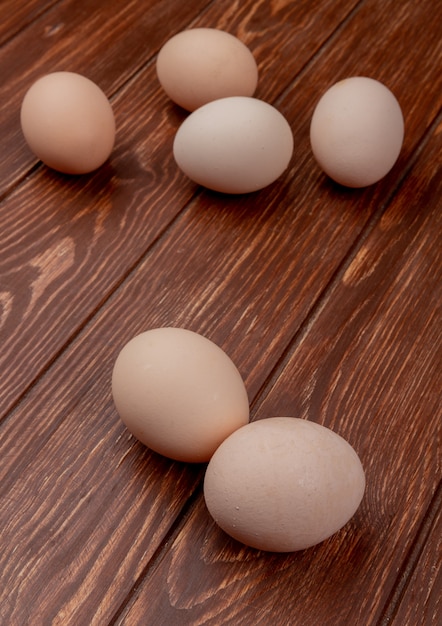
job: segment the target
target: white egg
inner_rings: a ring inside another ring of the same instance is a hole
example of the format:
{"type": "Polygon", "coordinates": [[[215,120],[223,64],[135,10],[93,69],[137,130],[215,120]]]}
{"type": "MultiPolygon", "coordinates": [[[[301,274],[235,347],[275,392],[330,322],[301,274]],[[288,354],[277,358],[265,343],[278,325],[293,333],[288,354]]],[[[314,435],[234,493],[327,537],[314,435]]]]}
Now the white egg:
{"type": "Polygon", "coordinates": [[[207,462],[219,444],[236,429],[249,421],[249,409],[247,393],[239,371],[225,352],[213,342],[199,334],[186,329],[167,327],[149,330],[134,337],[122,348],[115,362],[112,378],[112,393],[115,404],[122,421],[133,435],[151,449],[172,459],[190,462],[207,462]]]}
{"type": "Polygon", "coordinates": [[[278,110],[266,102],[250,97],[237,96],[215,100],[199,108],[190,115],[179,128],[174,140],[173,151],[176,162],[182,171],[195,182],[210,189],[225,193],[238,194],[256,191],[274,182],[287,169],[293,150],[293,136],[288,122],[278,110]]]}
{"type": "Polygon", "coordinates": [[[387,174],[396,162],[402,146],[404,134],[404,122],[400,105],[391,91],[384,85],[378,81],[368,77],[356,76],[338,82],[325,92],[317,104],[312,117],[310,129],[311,147],[316,160],[327,175],[342,185],[355,188],[368,186],[377,182],[387,174]]]}
{"type": "Polygon", "coordinates": [[[334,534],[347,523],[359,507],[365,488],[365,476],[359,457],[347,441],[331,430],[318,424],[301,419],[286,417],[275,417],[250,423],[238,429],[221,444],[209,462],[204,481],[204,496],[209,511],[217,524],[232,537],[249,546],[263,550],[281,552],[301,550],[317,544],[334,534]]]}

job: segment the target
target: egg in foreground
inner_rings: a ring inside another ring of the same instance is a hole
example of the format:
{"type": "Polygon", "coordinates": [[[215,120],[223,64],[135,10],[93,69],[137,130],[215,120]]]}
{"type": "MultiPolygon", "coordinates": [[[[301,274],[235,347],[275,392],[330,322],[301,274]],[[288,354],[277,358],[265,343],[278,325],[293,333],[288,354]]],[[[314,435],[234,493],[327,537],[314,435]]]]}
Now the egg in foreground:
{"type": "Polygon", "coordinates": [[[237,430],[222,443],[209,461],[204,480],[204,496],[208,510],[218,525],[233,538],[251,547],[267,551],[288,552],[306,549],[323,541],[341,529],[355,513],[363,497],[365,486],[365,476],[359,457],[347,441],[328,428],[306,420],[288,417],[274,417],[249,423],[237,430]]]}
{"type": "Polygon", "coordinates": [[[193,28],[181,32],[175,35],[164,44],[159,53],[156,65],[158,79],[165,92],[174,102],[187,110],[192,111],[211,101],[230,96],[253,96],[258,80],[258,71],[256,62],[249,48],[235,36],[225,31],[212,28],[193,28]]]}
{"type": "Polygon", "coordinates": [[[124,424],[137,439],[153,450],[172,459],[189,462],[206,462],[224,439],[238,428],[249,422],[249,407],[246,389],[238,369],[222,349],[204,336],[186,329],[170,327],[149,330],[134,337],[123,347],[115,362],[112,377],[112,392],[115,405],[124,424]]]}
{"type": "Polygon", "coordinates": [[[310,138],[312,150],[316,161],[327,175],[341,185],[356,188],[372,185],[384,177],[394,165],[400,153],[404,136],[404,122],[401,108],[395,96],[385,85],[374,79],[361,76],[356,76],[339,81],[327,90],[320,99],[313,112],[310,129],[310,138]]]}
{"type": "Polygon", "coordinates": [[[287,168],[293,152],[293,137],[291,129],[285,117],[273,106],[261,100],[249,97],[234,96],[213,101],[199,108],[188,116],[179,128],[174,139],[173,152],[175,160],[180,169],[193,181],[211,190],[232,194],[240,194],[254,192],[274,182],[287,168]]]}
{"type": "Polygon", "coordinates": [[[58,71],[46,75],[37,80],[27,91],[23,100],[20,113],[22,131],[26,141],[33,153],[49,167],[67,174],[83,174],[91,172],[101,166],[110,156],[115,140],[115,121],[111,104],[102,90],[91,80],[77,73],[65,71],[58,71]]]}

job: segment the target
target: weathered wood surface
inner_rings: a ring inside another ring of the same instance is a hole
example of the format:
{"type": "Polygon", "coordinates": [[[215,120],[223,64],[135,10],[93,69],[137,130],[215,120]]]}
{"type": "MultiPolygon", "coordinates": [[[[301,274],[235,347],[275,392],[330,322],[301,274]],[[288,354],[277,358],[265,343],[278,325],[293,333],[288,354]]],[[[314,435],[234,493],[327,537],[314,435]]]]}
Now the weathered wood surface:
{"type": "Polygon", "coordinates": [[[397,582],[394,596],[387,606],[386,612],[383,623],[391,622],[393,614],[397,624],[438,624],[440,620],[440,609],[442,581],[442,570],[441,566],[442,556],[442,489],[440,485],[433,503],[424,519],[422,526],[408,558],[405,562],[400,577],[397,582]]]}
{"type": "MultiPolygon", "coordinates": [[[[112,161],[98,172],[79,181],[39,168],[4,200],[0,217],[0,247],[5,253],[0,262],[7,337],[0,359],[0,368],[8,362],[8,373],[0,382],[3,399],[0,414],[4,413],[37,376],[52,353],[56,354],[139,260],[150,245],[192,198],[196,188],[180,176],[171,156],[171,142],[184,113],[172,107],[158,87],[154,65],[149,63],[114,100],[119,136],[112,161]],[[16,206],[20,207],[25,220],[17,222],[16,206]],[[49,300],[57,299],[57,306],[47,304],[49,300]],[[18,274],[20,278],[20,291],[16,293],[18,274]]],[[[293,56],[292,28],[285,22],[283,44],[284,66],[277,55],[272,54],[273,63],[269,63],[269,43],[261,43],[268,77],[260,89],[260,97],[271,99],[274,90],[282,90],[274,78],[280,67],[286,74],[285,82],[300,70],[319,45],[318,20],[323,16],[326,26],[324,36],[332,31],[329,5],[314,13],[312,30],[316,34],[308,45],[304,42],[306,35],[298,23],[308,29],[312,8],[307,2],[295,12],[292,21],[300,34],[300,51],[293,56]]],[[[0,167],[6,189],[10,173],[18,157],[9,143],[9,135],[17,149],[29,155],[17,124],[10,123],[3,135],[6,147],[0,167]]],[[[199,22],[232,30],[243,14],[237,10],[225,11],[230,3],[215,3],[199,22]]],[[[271,26],[264,3],[260,38],[271,26]]],[[[9,118],[17,120],[19,101],[14,100],[8,110],[9,118]]],[[[280,34],[281,18],[276,14],[273,20],[275,32],[280,34]]],[[[166,22],[163,26],[163,42],[172,26],[166,22]]],[[[132,42],[133,32],[128,24],[127,38],[132,42]]],[[[116,69],[103,65],[108,75],[116,69]]],[[[143,23],[143,36],[147,37],[149,30],[143,23]]],[[[96,78],[92,64],[88,73],[96,78]]],[[[138,68],[138,53],[132,63],[138,68]]],[[[83,64],[73,69],[84,71],[83,64]]],[[[52,67],[47,61],[44,67],[48,70],[52,67]]],[[[8,56],[4,64],[12,64],[8,56]]],[[[239,33],[246,28],[237,26],[239,33]]],[[[154,20],[150,29],[157,27],[154,20]]]]}
{"type": "Polygon", "coordinates": [[[441,392],[442,28],[432,2],[380,0],[334,2],[232,1],[26,2],[14,15],[9,2],[0,3],[1,129],[3,148],[0,158],[0,418],[0,625],[78,625],[297,624],[435,624],[442,619],[440,562],[441,392]],[[110,377],[115,357],[126,340],[149,326],[182,325],[207,335],[226,350],[244,375],[255,419],[283,413],[323,422],[347,438],[359,453],[367,473],[367,493],[355,518],[337,535],[316,548],[293,555],[264,554],[241,547],[215,528],[205,509],[200,490],[204,467],[175,463],[150,452],[130,437],[118,419],[110,395],[110,377]],[[237,199],[199,189],[177,171],[170,153],[174,132],[185,115],[160,90],[155,77],[155,54],[167,37],[189,25],[217,26],[238,35],[253,51],[261,68],[257,96],[275,104],[287,116],[296,138],[292,166],[278,182],[259,193],[237,199]],[[383,181],[365,190],[345,190],[329,182],[314,163],[308,143],[308,123],[316,100],[336,79],[355,74],[371,75],[389,85],[400,101],[406,121],[406,138],[398,164],[383,181]],[[109,163],[92,175],[77,178],[59,175],[38,164],[25,146],[17,120],[22,96],[34,77],[59,68],[80,71],[95,80],[111,98],[118,124],[117,144],[109,163]]]}
{"type": "Polygon", "coordinates": [[[440,124],[425,152],[434,165],[423,160],[412,169],[403,186],[367,238],[361,242],[350,263],[341,268],[308,325],[297,334],[255,404],[255,417],[262,418],[278,415],[294,415],[321,422],[342,434],[358,451],[366,471],[368,486],[364,501],[353,521],[338,535],[314,549],[290,556],[261,555],[226,540],[224,534],[210,521],[201,498],[156,569],[137,590],[130,608],[123,613],[127,623],[163,623],[264,624],[304,624],[307,614],[314,624],[376,624],[396,585],[396,575],[413,544],[440,480],[441,444],[440,390],[442,385],[439,323],[441,290],[434,268],[441,254],[441,213],[430,200],[442,193],[442,181],[438,159],[442,146],[440,124]],[[286,591],[282,602],[275,602],[280,587],[286,591]]]}

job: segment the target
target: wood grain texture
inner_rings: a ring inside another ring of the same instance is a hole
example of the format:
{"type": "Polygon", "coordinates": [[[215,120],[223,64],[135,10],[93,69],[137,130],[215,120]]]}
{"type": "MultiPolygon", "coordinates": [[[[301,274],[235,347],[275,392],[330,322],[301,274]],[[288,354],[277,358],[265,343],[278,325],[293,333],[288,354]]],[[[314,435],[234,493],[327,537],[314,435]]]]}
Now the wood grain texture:
{"type": "Polygon", "coordinates": [[[300,624],[374,626],[442,619],[440,577],[436,573],[441,467],[441,186],[442,30],[431,1],[374,0],[334,2],[330,0],[106,2],[26,2],[27,10],[4,21],[5,44],[0,49],[1,89],[0,318],[0,623],[10,626],[159,626],[219,624],[296,626],[300,624]],[[355,518],[336,536],[309,551],[289,555],[262,554],[234,543],[213,525],[200,492],[204,467],[171,462],[138,444],[121,425],[110,396],[110,375],[118,351],[136,332],[162,325],[184,326],[205,334],[226,350],[243,374],[256,420],[278,414],[296,415],[328,425],[348,439],[360,455],[367,472],[367,494],[355,518]],[[167,36],[189,25],[215,26],[235,33],[251,47],[261,71],[257,96],[275,104],[286,115],[295,135],[295,155],[282,179],[257,194],[232,198],[197,188],[178,171],[170,154],[174,132],[185,116],[160,90],[155,75],[155,54],[167,36]],[[332,82],[352,74],[368,74],[385,82],[400,100],[406,120],[406,139],[398,163],[383,181],[365,190],[346,190],[328,181],[313,161],[307,135],[314,103],[332,82]],[[38,164],[25,147],[16,118],[21,97],[32,78],[51,69],[75,69],[95,79],[112,99],[118,130],[117,144],[109,162],[94,174],[79,178],[60,175],[38,164]]]}
{"type": "MultiPolygon", "coordinates": [[[[113,101],[120,137],[111,162],[98,172],[80,180],[56,174],[41,167],[0,205],[0,245],[5,252],[0,262],[4,308],[4,331],[6,339],[0,361],[0,367],[7,363],[7,373],[0,384],[3,401],[3,415],[43,368],[51,356],[55,355],[138,261],[145,251],[195,193],[195,187],[178,172],[171,155],[172,138],[184,114],[169,103],[157,84],[154,65],[150,63],[113,101]]],[[[245,16],[240,12],[229,13],[217,2],[200,23],[219,26],[233,31],[240,18],[242,25],[235,28],[242,33],[246,32],[245,16]]],[[[317,33],[310,46],[304,46],[289,66],[290,75],[295,75],[317,48],[319,38],[317,33]]],[[[302,11],[319,13],[315,8],[303,3],[291,17],[291,23],[310,22],[302,11]]],[[[292,47],[290,21],[286,22],[282,50],[292,47]]],[[[271,26],[265,3],[261,3],[261,31],[271,26]]],[[[273,55],[274,63],[267,71],[276,74],[280,65],[279,58],[273,55]]],[[[330,9],[327,3],[320,14],[330,22],[330,9]]],[[[318,30],[317,17],[311,20],[315,34],[318,30]]],[[[273,19],[275,29],[281,18],[277,12],[273,19]]],[[[256,19],[258,8],[255,4],[252,16],[256,19]]],[[[325,37],[332,28],[328,24],[328,30],[321,31],[325,37]]],[[[263,88],[263,96],[272,94],[263,88]]],[[[307,36],[302,30],[301,42],[307,36]]]]}
{"type": "Polygon", "coordinates": [[[409,549],[442,475],[440,394],[442,375],[440,344],[440,279],[442,230],[440,208],[427,202],[442,192],[438,156],[442,147],[440,124],[424,154],[434,163],[430,169],[425,158],[413,169],[401,191],[358,250],[350,264],[340,272],[311,325],[300,333],[260,396],[255,409],[255,418],[289,415],[321,422],[346,438],[357,449],[366,471],[368,488],[362,506],[342,532],[312,550],[286,556],[260,554],[229,540],[211,521],[201,499],[156,570],[137,589],[119,624],[249,624],[256,614],[256,624],[267,624],[270,618],[288,626],[305,624],[307,614],[313,624],[376,624],[394,584],[405,552],[409,549]],[[408,334],[399,334],[407,323],[408,334]]]}
{"type": "Polygon", "coordinates": [[[181,29],[208,4],[210,0],[196,0],[191,3],[177,3],[171,0],[128,1],[104,2],[100,0],[67,0],[57,3],[51,10],[45,12],[28,27],[0,48],[0,72],[2,79],[0,90],[0,129],[3,149],[0,158],[0,175],[2,182],[2,190],[6,190],[23,177],[36,160],[25,145],[19,128],[19,109],[25,92],[36,79],[48,72],[66,70],[82,73],[98,84],[109,97],[125,84],[153,55],[172,31],[181,29]]]}
{"type": "Polygon", "coordinates": [[[402,575],[398,581],[396,590],[381,623],[385,624],[421,624],[425,626],[431,626],[440,622],[441,608],[442,570],[441,566],[442,560],[442,486],[440,486],[425,520],[417,541],[411,552],[409,559],[406,561],[402,575]],[[416,563],[416,555],[419,555],[416,563]]]}
{"type": "Polygon", "coordinates": [[[19,4],[16,0],[2,0],[1,9],[2,20],[0,24],[0,46],[8,40],[12,39],[17,33],[33,23],[36,19],[57,2],[57,0],[46,0],[45,2],[40,0],[20,0],[19,4]]]}

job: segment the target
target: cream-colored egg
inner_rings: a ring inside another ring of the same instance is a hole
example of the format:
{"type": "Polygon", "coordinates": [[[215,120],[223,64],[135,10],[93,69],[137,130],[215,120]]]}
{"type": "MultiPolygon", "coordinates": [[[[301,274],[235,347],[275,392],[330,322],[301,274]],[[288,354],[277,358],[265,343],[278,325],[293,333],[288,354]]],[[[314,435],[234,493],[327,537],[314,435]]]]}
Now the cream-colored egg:
{"type": "Polygon", "coordinates": [[[377,182],[389,172],[398,158],[403,143],[404,131],[404,122],[400,105],[391,91],[379,81],[367,77],[357,76],[340,81],[327,90],[317,104],[312,117],[310,131],[311,147],[316,160],[325,173],[337,182],[348,187],[364,187],[377,182]]]}
{"type": "Polygon", "coordinates": [[[257,64],[249,48],[237,38],[228,32],[211,28],[195,28],[180,32],[167,41],[159,52],[156,66],[158,79],[166,93],[173,101],[187,110],[192,111],[210,101],[229,96],[252,96],[256,89],[258,78],[257,64]]]}
{"type": "Polygon", "coordinates": [[[182,171],[193,181],[212,190],[227,193],[238,194],[256,191],[274,182],[287,168],[293,152],[293,136],[288,122],[278,110],[266,102],[254,98],[238,96],[220,99],[207,104],[194,111],[182,124],[177,131],[173,146],[173,151],[176,162],[182,171]]]}
{"type": "Polygon", "coordinates": [[[239,371],[225,352],[206,337],[186,329],[170,327],[149,330],[136,336],[123,347],[115,362],[112,378],[112,394],[118,412],[123,422],[136,438],[156,452],[176,460],[191,462],[206,462],[223,440],[235,430],[249,421],[249,410],[247,393],[239,371]]]}
{"type": "Polygon", "coordinates": [[[209,511],[218,525],[231,536],[249,546],[263,550],[281,552],[301,550],[319,543],[332,535],[345,525],[355,513],[362,499],[365,487],[365,475],[359,458],[348,442],[331,430],[318,424],[297,418],[276,417],[250,423],[237,430],[222,443],[209,462],[204,481],[204,496],[209,511]]]}
{"type": "Polygon", "coordinates": [[[21,125],[24,136],[31,150],[48,166],[63,173],[74,174],[82,174],[90,172],[101,166],[109,157],[114,145],[115,137],[115,121],[113,111],[109,101],[101,89],[87,77],[71,72],[61,71],[45,75],[34,83],[26,93],[21,106],[21,125]]]}

